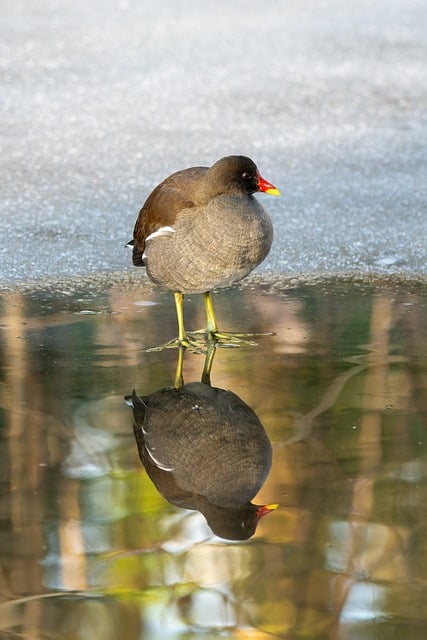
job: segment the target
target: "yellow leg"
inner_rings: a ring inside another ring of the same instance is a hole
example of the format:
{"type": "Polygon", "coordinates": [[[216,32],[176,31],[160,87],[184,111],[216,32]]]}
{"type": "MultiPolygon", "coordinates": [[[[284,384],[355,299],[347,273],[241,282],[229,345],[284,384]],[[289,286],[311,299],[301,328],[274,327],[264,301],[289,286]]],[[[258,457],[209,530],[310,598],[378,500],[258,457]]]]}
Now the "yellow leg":
{"type": "Polygon", "coordinates": [[[218,333],[218,329],[217,324],[216,317],[210,292],[204,292],[203,297],[205,306],[207,321],[207,331],[208,337],[213,336],[218,333]]]}
{"type": "Polygon", "coordinates": [[[180,292],[174,293],[178,327],[178,338],[171,341],[164,345],[148,349],[148,351],[159,351],[165,348],[173,348],[180,347],[189,348],[196,353],[206,353],[206,349],[211,341],[223,347],[234,347],[246,345],[256,345],[256,341],[249,339],[254,337],[266,335],[274,335],[270,332],[266,333],[251,333],[219,332],[215,313],[210,292],[205,292],[203,295],[207,321],[207,329],[186,333],[184,323],[184,294],[180,292]],[[202,334],[203,340],[197,337],[202,334]]]}
{"type": "Polygon", "coordinates": [[[178,292],[174,293],[176,309],[178,325],[178,340],[179,344],[185,345],[187,341],[187,337],[185,332],[184,323],[183,305],[184,301],[184,294],[178,292]]]}
{"type": "Polygon", "coordinates": [[[165,345],[166,348],[173,348],[177,347],[181,348],[191,348],[192,351],[199,353],[204,353],[204,345],[199,341],[189,338],[185,330],[184,321],[184,294],[180,292],[175,292],[174,294],[178,326],[178,336],[177,340],[173,340],[165,345]]]}
{"type": "MultiPolygon", "coordinates": [[[[183,309],[184,305],[184,294],[180,292],[175,292],[174,294],[177,318],[178,326],[178,338],[171,341],[163,345],[152,347],[146,350],[149,352],[156,351],[160,351],[166,348],[189,348],[196,353],[205,353],[205,345],[202,341],[194,339],[189,339],[189,338],[185,330],[184,321],[184,313],[183,309]]],[[[179,381],[182,377],[182,375],[178,373],[176,379],[175,386],[182,386],[179,381]]],[[[182,371],[182,362],[181,364],[181,373],[182,371]]]]}

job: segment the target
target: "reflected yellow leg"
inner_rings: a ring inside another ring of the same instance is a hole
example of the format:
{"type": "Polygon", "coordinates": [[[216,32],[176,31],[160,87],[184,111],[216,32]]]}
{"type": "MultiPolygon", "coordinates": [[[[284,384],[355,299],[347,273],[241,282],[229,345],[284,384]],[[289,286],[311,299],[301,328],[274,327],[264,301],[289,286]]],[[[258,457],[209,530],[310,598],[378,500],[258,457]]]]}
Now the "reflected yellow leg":
{"type": "Polygon", "coordinates": [[[211,386],[211,372],[214,358],[216,349],[216,341],[208,338],[207,344],[207,348],[204,366],[201,379],[202,383],[206,384],[211,386]]]}
{"type": "MultiPolygon", "coordinates": [[[[216,348],[215,340],[208,340],[207,343],[204,366],[201,378],[202,383],[211,386],[211,374],[216,348]]],[[[178,347],[178,355],[175,375],[174,388],[179,391],[184,387],[183,371],[184,354],[187,348],[181,344],[178,347]]]]}
{"type": "Polygon", "coordinates": [[[181,390],[184,384],[183,375],[183,365],[185,348],[181,343],[178,347],[178,355],[176,371],[175,376],[174,388],[177,390],[181,390]]]}

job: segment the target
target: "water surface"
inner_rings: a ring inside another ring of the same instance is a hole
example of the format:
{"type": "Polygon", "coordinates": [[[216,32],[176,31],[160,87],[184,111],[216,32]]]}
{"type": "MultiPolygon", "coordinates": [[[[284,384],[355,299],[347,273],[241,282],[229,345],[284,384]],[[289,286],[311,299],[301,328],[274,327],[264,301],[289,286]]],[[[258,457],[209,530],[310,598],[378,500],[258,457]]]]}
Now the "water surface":
{"type": "MultiPolygon", "coordinates": [[[[221,329],[275,333],[258,339],[258,345],[216,350],[211,376],[212,388],[232,391],[258,418],[272,446],[272,466],[252,502],[257,505],[279,503],[279,508],[260,519],[252,536],[241,541],[215,535],[199,509],[179,507],[161,495],[141,463],[133,433],[133,413],[122,399],[134,390],[144,397],[174,385],[177,350],[148,351],[177,335],[172,295],[149,289],[115,287],[103,292],[86,288],[53,292],[9,293],[0,299],[0,636],[7,638],[53,638],[74,640],[100,638],[284,638],[385,639],[405,635],[412,640],[425,639],[427,588],[427,288],[420,285],[329,281],[310,286],[245,286],[213,295],[221,329]]],[[[185,309],[188,328],[204,327],[203,306],[200,296],[188,296],[185,309]]],[[[184,383],[201,382],[204,355],[185,353],[184,383]]],[[[221,452],[206,462],[212,479],[220,473],[221,452]]],[[[222,483],[225,494],[233,480],[222,483]]],[[[195,465],[200,446],[193,447],[195,465]]]]}

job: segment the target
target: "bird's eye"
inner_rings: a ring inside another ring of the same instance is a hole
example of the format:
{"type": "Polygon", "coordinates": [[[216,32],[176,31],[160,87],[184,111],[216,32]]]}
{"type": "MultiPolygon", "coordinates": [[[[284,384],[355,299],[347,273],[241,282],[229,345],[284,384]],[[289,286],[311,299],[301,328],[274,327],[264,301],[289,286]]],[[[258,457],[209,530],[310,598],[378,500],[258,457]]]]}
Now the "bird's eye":
{"type": "Polygon", "coordinates": [[[245,180],[247,180],[251,179],[252,176],[251,175],[249,172],[243,172],[241,177],[245,180]]]}

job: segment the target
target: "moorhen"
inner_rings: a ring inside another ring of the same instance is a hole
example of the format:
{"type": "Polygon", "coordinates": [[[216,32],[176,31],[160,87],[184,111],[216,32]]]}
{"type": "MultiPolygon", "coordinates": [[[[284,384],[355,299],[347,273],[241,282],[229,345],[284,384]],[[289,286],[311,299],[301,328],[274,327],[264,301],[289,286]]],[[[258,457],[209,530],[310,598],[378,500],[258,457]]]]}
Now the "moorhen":
{"type": "Polygon", "coordinates": [[[185,384],[181,389],[166,388],[139,399],[134,390],[125,400],[133,408],[134,420],[134,432],[140,458],[149,476],[161,494],[171,503],[182,508],[197,510],[203,514],[213,532],[220,537],[232,540],[244,540],[253,535],[260,518],[277,508],[277,504],[255,505],[250,502],[263,484],[271,467],[272,451],[270,442],[261,423],[253,410],[234,393],[199,382],[185,384]]]}
{"type": "Polygon", "coordinates": [[[222,158],[210,167],[193,167],[173,173],[155,188],[144,203],[134,227],[134,237],[128,244],[133,247],[133,265],[146,267],[148,276],[154,283],[174,292],[178,323],[178,339],[165,346],[189,346],[191,342],[185,332],[183,314],[183,294],[203,293],[207,318],[207,334],[209,338],[218,340],[226,334],[219,334],[210,292],[214,288],[228,286],[241,280],[266,258],[272,244],[273,230],[270,216],[253,196],[257,191],[280,196],[279,190],[261,176],[256,165],[250,158],[235,155],[222,158]]]}

